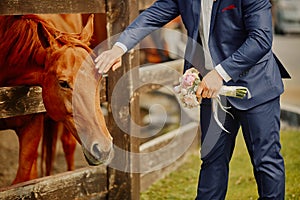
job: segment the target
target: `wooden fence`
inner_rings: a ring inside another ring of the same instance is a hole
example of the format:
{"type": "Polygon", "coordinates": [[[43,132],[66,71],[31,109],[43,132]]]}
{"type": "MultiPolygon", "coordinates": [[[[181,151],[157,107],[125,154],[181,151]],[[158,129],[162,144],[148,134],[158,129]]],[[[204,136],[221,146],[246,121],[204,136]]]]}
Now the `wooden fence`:
{"type": "MultiPolygon", "coordinates": [[[[89,167],[48,177],[41,178],[9,187],[0,189],[0,199],[125,199],[139,199],[140,192],[143,191],[155,181],[180,165],[188,153],[172,164],[159,170],[143,174],[126,172],[103,166],[89,167]]],[[[124,154],[119,156],[127,159],[128,168],[138,168],[140,161],[131,157],[131,152],[136,153],[150,152],[160,148],[175,137],[180,137],[182,142],[198,129],[198,124],[192,123],[186,125],[179,130],[175,130],[151,141],[140,145],[138,138],[129,135],[119,128],[115,121],[120,121],[124,123],[129,127],[131,132],[139,133],[138,127],[131,125],[132,121],[136,122],[140,119],[139,94],[134,91],[131,90],[137,82],[133,80],[128,80],[128,90],[124,90],[121,95],[127,100],[135,92],[135,96],[128,106],[128,102],[124,102],[124,105],[117,105],[111,104],[111,98],[113,90],[118,80],[126,73],[135,67],[139,65],[139,51],[131,51],[123,56],[123,65],[122,70],[118,70],[112,74],[109,72],[105,94],[101,99],[107,101],[112,110],[125,110],[129,111],[130,115],[120,115],[118,120],[109,110],[108,115],[107,125],[114,139],[114,144],[123,149],[124,154]]],[[[31,0],[2,0],[0,3],[0,15],[6,15],[56,13],[106,13],[107,33],[108,38],[120,32],[138,15],[139,11],[144,9],[153,3],[154,0],[145,0],[141,1],[135,0],[70,0],[66,1],[54,0],[45,0],[41,1],[31,0]]],[[[44,112],[41,96],[41,89],[38,87],[20,87],[16,88],[0,88],[0,99],[6,98],[7,91],[15,96],[7,100],[7,104],[0,106],[0,118],[8,117],[27,113],[44,112]],[[17,109],[18,112],[9,109],[14,106],[8,106],[8,104],[15,105],[16,98],[17,100],[24,91],[30,91],[29,99],[21,99],[21,106],[27,101],[26,105],[17,109]]],[[[176,75],[172,74],[170,67],[180,72],[182,71],[182,60],[179,60],[166,63],[160,66],[152,66],[144,67],[139,70],[135,70],[131,77],[139,77],[138,81],[142,81],[146,79],[162,85],[173,85],[177,79],[176,75]]],[[[163,154],[155,157],[151,161],[151,166],[155,167],[160,165],[162,159],[170,159],[172,152],[176,150],[176,144],[163,154]]],[[[143,91],[153,90],[157,87],[149,85],[143,91]]],[[[197,148],[193,144],[191,148],[197,148]]]]}

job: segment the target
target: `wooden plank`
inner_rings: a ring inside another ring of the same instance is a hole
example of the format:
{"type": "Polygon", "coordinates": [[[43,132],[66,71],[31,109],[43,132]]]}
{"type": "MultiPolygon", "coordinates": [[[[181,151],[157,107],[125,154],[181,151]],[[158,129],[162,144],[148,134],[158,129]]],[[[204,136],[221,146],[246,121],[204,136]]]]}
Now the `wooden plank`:
{"type": "Polygon", "coordinates": [[[178,84],[179,77],[182,75],[183,69],[183,59],[178,60],[150,65],[142,67],[139,69],[140,79],[140,85],[144,85],[138,89],[141,92],[147,92],[167,85],[172,86],[178,84]]]}
{"type": "Polygon", "coordinates": [[[66,1],[58,0],[39,0],[41,1],[33,0],[0,0],[0,15],[10,15],[33,14],[46,14],[51,13],[55,14],[70,13],[105,13],[105,0],[70,0],[66,1]]]}
{"type": "Polygon", "coordinates": [[[141,145],[140,150],[141,153],[148,153],[149,157],[145,157],[142,161],[145,168],[156,169],[141,174],[141,191],[144,191],[156,181],[164,177],[170,173],[178,168],[185,160],[187,156],[199,149],[199,137],[198,128],[199,124],[195,122],[190,123],[185,125],[176,130],[170,132],[141,145]],[[172,162],[167,165],[165,161],[172,162]],[[165,149],[162,151],[158,151],[163,148],[165,149]],[[178,152],[183,150],[185,152],[178,152]],[[177,156],[182,155],[179,157],[177,156]]]}
{"type": "Polygon", "coordinates": [[[90,167],[84,168],[70,172],[67,172],[38,179],[22,183],[6,188],[0,188],[0,199],[10,200],[23,199],[33,200],[38,199],[49,199],[53,200],[70,199],[84,200],[87,199],[94,199],[105,200],[108,192],[107,187],[107,183],[106,166],[98,166],[96,167],[90,167]]]}
{"type": "MultiPolygon", "coordinates": [[[[108,83],[108,89],[109,115],[108,124],[109,130],[114,139],[114,145],[121,150],[116,153],[112,163],[115,163],[119,166],[114,168],[109,168],[109,195],[108,199],[123,199],[121,200],[133,199],[138,200],[140,195],[139,184],[139,173],[130,173],[131,169],[139,164],[139,162],[133,159],[130,152],[138,152],[139,148],[139,143],[138,139],[130,135],[130,132],[138,133],[140,131],[132,126],[133,121],[136,122],[139,118],[139,112],[138,97],[132,98],[130,96],[133,92],[131,91],[137,80],[132,77],[138,77],[138,70],[133,70],[132,76],[123,82],[124,89],[117,94],[124,100],[116,104],[117,103],[112,103],[112,98],[115,87],[119,80],[123,76],[134,67],[138,66],[139,62],[138,53],[137,51],[132,51],[123,56],[122,67],[114,72],[109,72],[108,83]],[[126,130],[122,129],[116,122],[121,123],[126,130]],[[113,116],[113,112],[117,112],[117,116],[113,116]]],[[[107,0],[107,22],[108,38],[109,38],[123,31],[138,15],[138,0],[125,0],[121,1],[117,0],[107,0]]],[[[114,42],[109,41],[111,45],[114,42]]]]}
{"type": "Polygon", "coordinates": [[[42,88],[37,86],[30,87],[26,86],[19,86],[17,87],[1,87],[0,90],[0,118],[4,118],[11,117],[19,115],[24,115],[28,114],[44,112],[46,111],[43,103],[42,96],[42,88]]]}

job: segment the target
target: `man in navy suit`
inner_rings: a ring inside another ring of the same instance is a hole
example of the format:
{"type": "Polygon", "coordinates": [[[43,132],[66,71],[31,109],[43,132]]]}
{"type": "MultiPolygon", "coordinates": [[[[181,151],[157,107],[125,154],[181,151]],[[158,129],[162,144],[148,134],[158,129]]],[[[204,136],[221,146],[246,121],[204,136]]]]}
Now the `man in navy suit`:
{"type": "Polygon", "coordinates": [[[227,189],[229,165],[235,143],[235,139],[238,131],[241,126],[253,167],[253,171],[257,184],[260,199],[284,199],[285,189],[285,178],[284,161],[280,153],[281,146],[279,137],[280,127],[280,95],[284,92],[282,78],[289,78],[289,75],[272,51],[272,27],[271,4],[268,0],[157,0],[154,4],[138,16],[126,29],[120,36],[113,48],[99,55],[95,60],[99,73],[105,73],[110,69],[115,69],[120,66],[121,56],[154,30],[158,29],[176,17],[180,15],[187,31],[188,38],[185,56],[184,70],[194,67],[200,71],[202,81],[197,91],[197,95],[202,96],[200,121],[201,131],[201,157],[202,161],[196,199],[225,199],[227,189]],[[211,98],[215,98],[223,84],[231,86],[244,86],[248,88],[252,95],[251,99],[226,98],[227,105],[231,107],[230,112],[234,117],[226,115],[223,121],[223,125],[231,134],[225,132],[217,126],[211,114],[211,98]]]}

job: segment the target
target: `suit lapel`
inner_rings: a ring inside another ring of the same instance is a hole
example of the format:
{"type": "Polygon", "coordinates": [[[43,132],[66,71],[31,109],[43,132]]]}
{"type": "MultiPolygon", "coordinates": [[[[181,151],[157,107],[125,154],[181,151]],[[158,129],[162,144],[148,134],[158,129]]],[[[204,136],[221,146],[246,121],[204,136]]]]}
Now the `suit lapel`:
{"type": "Polygon", "coordinates": [[[192,8],[193,12],[194,28],[195,26],[194,30],[194,34],[198,35],[199,27],[200,17],[200,13],[201,7],[200,9],[201,4],[200,3],[201,0],[192,0],[192,8]]]}
{"type": "Polygon", "coordinates": [[[212,9],[211,21],[210,30],[210,34],[213,30],[214,26],[217,13],[221,0],[214,0],[213,8],[212,9]]]}

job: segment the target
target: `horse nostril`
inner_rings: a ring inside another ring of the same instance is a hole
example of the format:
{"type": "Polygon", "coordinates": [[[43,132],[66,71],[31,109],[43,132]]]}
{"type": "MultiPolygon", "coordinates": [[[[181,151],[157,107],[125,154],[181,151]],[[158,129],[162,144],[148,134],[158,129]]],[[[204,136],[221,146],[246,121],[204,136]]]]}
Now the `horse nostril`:
{"type": "Polygon", "coordinates": [[[98,144],[94,144],[92,148],[92,152],[94,157],[98,159],[102,158],[101,157],[101,152],[99,148],[99,145],[98,144]]]}
{"type": "Polygon", "coordinates": [[[109,149],[108,151],[104,151],[100,149],[100,147],[98,143],[97,143],[93,145],[92,148],[92,153],[94,157],[98,160],[103,160],[101,161],[105,162],[109,161],[111,156],[111,151],[113,150],[109,149]]]}

